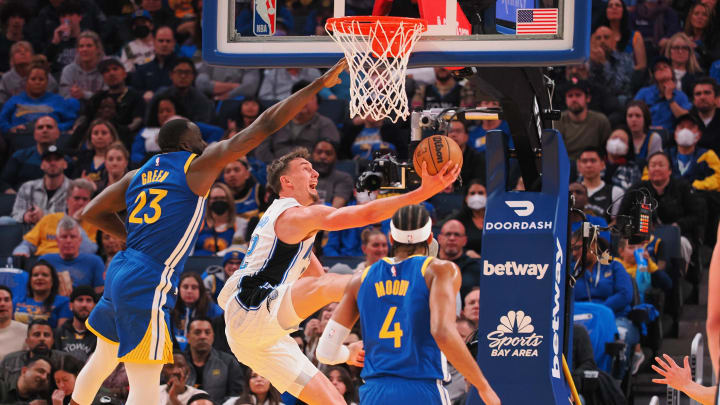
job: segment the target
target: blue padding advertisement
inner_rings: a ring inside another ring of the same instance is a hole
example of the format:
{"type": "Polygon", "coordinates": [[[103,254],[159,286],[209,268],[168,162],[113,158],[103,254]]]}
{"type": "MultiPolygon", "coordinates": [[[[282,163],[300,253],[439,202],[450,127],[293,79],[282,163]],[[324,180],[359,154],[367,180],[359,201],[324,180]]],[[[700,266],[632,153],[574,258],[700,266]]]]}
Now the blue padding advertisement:
{"type": "MultiPolygon", "coordinates": [[[[542,135],[542,192],[509,191],[506,139],[500,132],[489,132],[487,142],[488,196],[481,257],[482,273],[480,284],[480,311],[477,360],[486,377],[504,404],[532,404],[537,405],[568,404],[570,393],[565,380],[562,363],[565,310],[565,289],[568,206],[569,160],[560,134],[554,130],[545,130],[542,135]]],[[[483,404],[474,391],[467,404],[483,404]]]]}

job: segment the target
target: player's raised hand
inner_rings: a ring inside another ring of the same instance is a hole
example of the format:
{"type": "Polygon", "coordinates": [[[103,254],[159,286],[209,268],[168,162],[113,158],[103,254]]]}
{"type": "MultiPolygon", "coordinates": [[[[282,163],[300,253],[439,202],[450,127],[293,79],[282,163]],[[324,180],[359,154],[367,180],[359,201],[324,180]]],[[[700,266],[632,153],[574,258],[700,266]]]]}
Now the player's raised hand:
{"type": "Polygon", "coordinates": [[[423,161],[422,166],[422,171],[421,176],[422,180],[421,189],[428,194],[426,198],[429,198],[442,191],[456,180],[460,173],[461,169],[461,166],[451,161],[446,162],[444,166],[434,175],[429,175],[427,171],[427,162],[423,161]]]}
{"type": "Polygon", "coordinates": [[[359,367],[364,367],[364,361],[365,353],[363,345],[363,341],[358,341],[347,345],[350,353],[347,362],[348,365],[359,367]]]}
{"type": "Polygon", "coordinates": [[[658,365],[653,365],[650,367],[665,378],[656,378],[651,381],[655,383],[667,385],[679,391],[684,391],[688,384],[692,382],[691,370],[689,364],[688,356],[684,356],[683,367],[679,367],[669,355],[665,354],[663,356],[665,361],[659,357],[654,358],[658,365]]]}
{"type": "Polygon", "coordinates": [[[341,82],[339,76],[347,67],[347,62],[345,58],[342,58],[322,76],[323,83],[325,87],[329,88],[333,87],[341,82]]]}

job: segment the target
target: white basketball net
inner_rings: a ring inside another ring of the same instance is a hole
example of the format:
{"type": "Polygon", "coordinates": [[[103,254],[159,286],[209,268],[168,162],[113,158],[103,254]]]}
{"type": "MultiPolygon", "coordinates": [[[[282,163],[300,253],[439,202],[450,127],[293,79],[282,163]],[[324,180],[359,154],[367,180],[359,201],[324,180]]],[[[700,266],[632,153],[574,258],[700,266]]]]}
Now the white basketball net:
{"type": "Polygon", "coordinates": [[[406,72],[410,54],[415,44],[427,28],[421,20],[402,21],[387,28],[379,21],[370,22],[329,20],[326,29],[343,50],[349,66],[351,80],[350,87],[350,116],[370,117],[375,120],[390,119],[395,122],[400,119],[405,119],[409,115],[408,102],[405,88],[406,72]],[[360,34],[367,31],[367,35],[360,34]]]}

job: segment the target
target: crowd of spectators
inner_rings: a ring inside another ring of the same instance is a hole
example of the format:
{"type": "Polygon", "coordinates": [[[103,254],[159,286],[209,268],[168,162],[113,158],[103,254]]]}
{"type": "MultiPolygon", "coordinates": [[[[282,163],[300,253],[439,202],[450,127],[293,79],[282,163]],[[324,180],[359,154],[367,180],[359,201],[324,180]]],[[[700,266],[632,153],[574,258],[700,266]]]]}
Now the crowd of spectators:
{"type": "MultiPolygon", "coordinates": [[[[105,270],[124,242],[79,219],[82,210],[92,197],[158,152],[157,136],[162,125],[177,116],[196,121],[207,143],[224,139],[250,125],[264,109],[320,76],[321,70],[311,68],[243,69],[212,67],[200,59],[200,0],[4,0],[0,2],[0,193],[15,196],[12,208],[0,221],[0,227],[22,227],[23,237],[12,247],[11,264],[0,276],[0,403],[67,404],[78,372],[95,347],[95,337],[83,323],[103,292],[105,270]]],[[[713,244],[720,208],[720,5],[717,1],[594,0],[590,57],[585,63],[549,70],[557,85],[553,103],[563,113],[554,126],[562,133],[572,163],[571,186],[575,206],[593,224],[606,226],[633,209],[634,195],[645,194],[656,203],[652,227],[677,229],[683,261],[668,263],[660,235],[635,245],[603,231],[587,253],[588,268],[575,289],[575,300],[602,304],[612,310],[620,337],[627,345],[627,357],[642,363],[643,327],[631,319],[638,289],[662,312],[674,290],[681,281],[697,278],[701,246],[713,244]],[[602,264],[596,252],[608,248],[618,259],[602,264]]],[[[348,75],[342,84],[319,93],[284,127],[244,158],[228,164],[208,195],[206,217],[192,255],[218,258],[216,265],[182,274],[170,332],[175,345],[175,363],[164,368],[161,404],[291,404],[295,400],[278,392],[266,379],[236,361],[225,342],[223,313],[215,301],[226,279],[241,265],[251,231],[276,194],[266,183],[265,168],[272,160],[299,146],[309,149],[318,178],[319,203],[340,207],[364,203],[390,194],[357,190],[354,182],[377,152],[393,152],[401,159],[408,159],[409,125],[348,116],[348,75]]],[[[479,123],[452,121],[447,133],[463,150],[462,185],[445,190],[458,206],[428,201],[441,258],[457,263],[464,278],[458,303],[458,329],[467,337],[477,325],[479,316],[482,239],[486,202],[485,135],[494,129],[509,134],[508,122],[496,120],[479,123]]],[[[388,221],[368,227],[328,233],[317,239],[316,253],[334,272],[358,272],[389,254],[388,221]]],[[[498,107],[498,100],[479,92],[444,68],[411,69],[406,80],[411,107],[498,107]]],[[[278,34],[323,35],[330,1],[278,1],[278,34]]],[[[349,404],[357,403],[358,369],[320,366],[349,404]]],[[[312,360],[317,340],[333,311],[330,305],[293,336],[312,360]]],[[[121,364],[98,392],[97,403],[123,403],[129,385],[121,364]]],[[[250,1],[237,0],[236,29],[249,36],[250,1]]],[[[373,1],[353,0],[346,6],[358,14],[370,14],[373,1]]],[[[465,386],[454,381],[453,400],[463,397],[465,386]]],[[[579,259],[578,238],[573,238],[573,259],[579,259]]],[[[572,214],[574,231],[582,216],[572,214]]],[[[357,328],[349,339],[362,338],[357,328]]],[[[522,178],[511,179],[523,190],[522,178]]]]}

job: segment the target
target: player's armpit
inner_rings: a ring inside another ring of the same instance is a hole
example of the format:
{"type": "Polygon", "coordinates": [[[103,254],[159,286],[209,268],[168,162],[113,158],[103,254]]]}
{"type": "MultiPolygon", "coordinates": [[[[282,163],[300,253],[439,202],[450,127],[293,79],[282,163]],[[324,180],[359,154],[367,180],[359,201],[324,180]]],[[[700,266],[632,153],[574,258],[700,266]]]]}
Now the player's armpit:
{"type": "Polygon", "coordinates": [[[300,278],[307,277],[320,277],[325,274],[325,270],[324,270],[322,265],[319,260],[313,252],[311,255],[310,262],[307,269],[303,272],[300,278]]]}
{"type": "Polygon", "coordinates": [[[91,200],[83,210],[80,219],[89,222],[98,227],[102,230],[124,240],[127,238],[127,232],[123,222],[116,213],[126,209],[125,196],[128,187],[137,170],[134,170],[129,172],[119,181],[107,187],[97,196],[91,200]]]}

